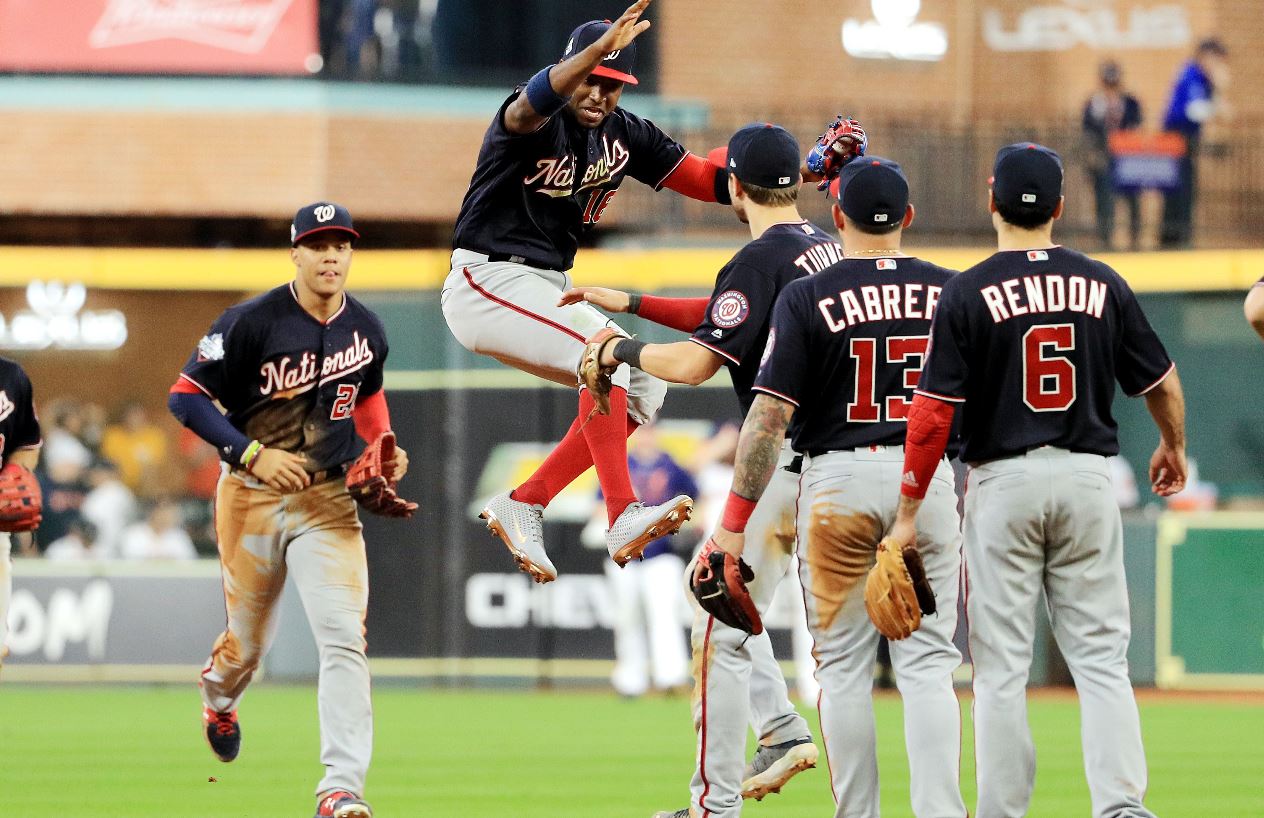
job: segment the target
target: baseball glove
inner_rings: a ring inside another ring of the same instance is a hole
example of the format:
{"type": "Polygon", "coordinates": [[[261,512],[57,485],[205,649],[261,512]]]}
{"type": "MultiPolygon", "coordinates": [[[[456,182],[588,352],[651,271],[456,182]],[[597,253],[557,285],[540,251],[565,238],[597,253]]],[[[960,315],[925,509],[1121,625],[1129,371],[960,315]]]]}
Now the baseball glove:
{"type": "Polygon", "coordinates": [[[763,632],[762,620],[746,585],[755,578],[753,571],[745,561],[726,552],[718,547],[710,538],[700,552],[689,580],[690,589],[702,608],[721,622],[754,635],[758,635],[763,632]]]}
{"type": "Polygon", "coordinates": [[[360,506],[375,514],[388,517],[409,517],[418,509],[418,504],[400,498],[395,491],[397,480],[394,462],[396,440],[394,432],[388,431],[382,434],[366,448],[352,465],[346,477],[346,485],[350,494],[360,506]]]}
{"type": "Polygon", "coordinates": [[[892,640],[907,638],[920,626],[922,616],[936,613],[935,597],[926,576],[920,553],[912,546],[901,551],[890,547],[883,541],[878,547],[876,564],[870,571],[866,580],[864,597],[866,609],[871,620],[882,635],[892,640]]]}
{"type": "Polygon", "coordinates": [[[19,464],[11,462],[0,469],[0,532],[24,532],[36,530],[42,519],[41,511],[42,505],[41,493],[38,481],[32,472],[19,464]]]}
{"type": "Polygon", "coordinates": [[[867,148],[867,134],[858,121],[839,114],[836,119],[818,139],[807,155],[805,162],[809,170],[822,177],[817,186],[817,190],[827,190],[831,181],[837,178],[843,166],[853,159],[865,155],[867,148]]]}
{"type": "Polygon", "coordinates": [[[625,337],[609,328],[603,328],[588,339],[577,367],[577,376],[580,385],[588,389],[594,401],[596,412],[607,416],[610,412],[610,394],[612,387],[611,377],[618,366],[601,366],[600,361],[601,353],[605,345],[625,337]]]}

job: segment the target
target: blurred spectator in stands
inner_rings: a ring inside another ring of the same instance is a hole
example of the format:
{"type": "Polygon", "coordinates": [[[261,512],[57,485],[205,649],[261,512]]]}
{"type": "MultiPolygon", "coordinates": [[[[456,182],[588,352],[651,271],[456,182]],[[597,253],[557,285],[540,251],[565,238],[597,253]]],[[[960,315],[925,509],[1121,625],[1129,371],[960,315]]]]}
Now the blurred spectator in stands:
{"type": "Polygon", "coordinates": [[[213,446],[207,443],[186,427],[181,427],[177,442],[178,451],[186,474],[185,492],[188,496],[205,501],[213,501],[221,471],[221,459],[213,446]]]}
{"type": "MultiPolygon", "coordinates": [[[[1104,61],[1099,68],[1100,87],[1088,98],[1083,110],[1082,127],[1085,144],[1085,163],[1092,181],[1096,204],[1097,227],[1102,248],[1112,247],[1115,222],[1116,192],[1112,169],[1112,155],[1108,141],[1114,132],[1137,129],[1143,117],[1138,99],[1123,88],[1121,68],[1115,61],[1104,61]]],[[[1130,247],[1134,251],[1138,249],[1140,228],[1139,193],[1133,190],[1121,193],[1128,207],[1130,247]]]]}
{"type": "Polygon", "coordinates": [[[36,534],[36,542],[42,551],[44,545],[62,538],[81,517],[81,508],[87,493],[84,468],[74,459],[62,458],[46,465],[42,463],[37,473],[43,497],[42,523],[36,534]]]}
{"type": "Polygon", "coordinates": [[[168,445],[167,433],[150,420],[141,402],[131,401],[121,406],[118,422],[107,427],[104,433],[101,446],[101,455],[117,465],[122,481],[134,492],[143,497],[154,497],[170,491],[164,480],[168,445]]]}
{"type": "Polygon", "coordinates": [[[1229,81],[1227,50],[1218,38],[1209,38],[1200,42],[1192,59],[1183,66],[1173,85],[1164,121],[1163,130],[1179,134],[1186,140],[1187,152],[1180,165],[1180,185],[1165,193],[1160,243],[1163,248],[1188,247],[1192,243],[1193,211],[1197,189],[1197,159],[1200,151],[1203,125],[1224,110],[1223,97],[1229,81]]]}
{"type": "Polygon", "coordinates": [[[375,37],[375,19],[378,9],[377,0],[350,0],[347,18],[345,25],[345,53],[349,76],[367,78],[373,76],[377,63],[377,49],[375,37]]]}
{"type": "MultiPolygon", "coordinates": [[[[672,537],[663,537],[648,544],[640,561],[633,561],[621,569],[607,558],[604,562],[614,604],[614,643],[616,660],[611,682],[617,693],[630,697],[643,695],[650,690],[683,691],[690,681],[689,652],[685,631],[684,560],[672,550],[672,537]]],[[[628,454],[631,481],[641,502],[651,505],[665,502],[679,494],[696,495],[697,487],[691,475],[658,446],[653,426],[647,424],[631,437],[628,454]]],[[[583,536],[585,544],[603,548],[606,519],[604,506],[600,506],[583,536]]]]}
{"type": "Polygon", "coordinates": [[[122,535],[119,556],[125,559],[142,560],[181,560],[197,558],[197,553],[189,534],[183,529],[179,507],[170,499],[162,499],[153,504],[144,519],[125,528],[122,535]]]}
{"type": "Polygon", "coordinates": [[[103,558],[112,558],[118,555],[124,529],[137,518],[137,505],[133,492],[122,482],[118,468],[109,460],[98,460],[87,472],[88,492],[83,501],[81,511],[82,517],[95,528],[97,548],[95,552],[103,558]]]}
{"type": "Polygon", "coordinates": [[[80,438],[84,425],[84,416],[81,404],[70,398],[54,398],[45,405],[41,417],[47,421],[43,429],[44,442],[41,452],[40,465],[42,469],[49,470],[68,463],[81,470],[86,469],[92,461],[92,453],[80,438]]]}
{"type": "Polygon", "coordinates": [[[102,440],[108,420],[105,408],[96,402],[86,402],[80,405],[81,424],[77,435],[79,440],[96,456],[101,450],[102,440]]]}
{"type": "Polygon", "coordinates": [[[103,559],[108,559],[109,555],[103,552],[92,525],[84,519],[75,519],[65,535],[49,543],[44,552],[45,559],[56,561],[81,561],[103,559]]]}

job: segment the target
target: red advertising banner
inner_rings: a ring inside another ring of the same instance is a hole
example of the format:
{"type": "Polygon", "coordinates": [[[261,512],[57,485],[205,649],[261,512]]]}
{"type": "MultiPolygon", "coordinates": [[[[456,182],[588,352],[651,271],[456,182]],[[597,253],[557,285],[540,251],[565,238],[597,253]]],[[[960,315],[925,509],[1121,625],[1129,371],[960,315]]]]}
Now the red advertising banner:
{"type": "Polygon", "coordinates": [[[0,0],[0,71],[233,74],[301,74],[318,67],[317,0],[0,0]]]}

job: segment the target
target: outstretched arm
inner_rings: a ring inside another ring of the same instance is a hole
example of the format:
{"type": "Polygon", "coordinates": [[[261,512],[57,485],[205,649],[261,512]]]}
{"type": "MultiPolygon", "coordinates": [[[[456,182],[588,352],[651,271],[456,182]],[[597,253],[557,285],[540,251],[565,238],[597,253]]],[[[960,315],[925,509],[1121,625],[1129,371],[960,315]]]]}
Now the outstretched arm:
{"type": "Polygon", "coordinates": [[[564,306],[584,301],[612,313],[631,313],[658,324],[685,332],[693,332],[704,319],[710,299],[706,297],[680,298],[626,292],[607,288],[585,286],[568,289],[559,300],[558,306],[564,306]]]}
{"type": "Polygon", "coordinates": [[[547,69],[531,81],[528,86],[505,110],[504,127],[512,133],[525,134],[536,131],[554,114],[564,106],[569,98],[607,55],[626,46],[649,27],[651,22],[639,19],[651,0],[637,0],[613,23],[603,36],[579,53],[547,69]]]}

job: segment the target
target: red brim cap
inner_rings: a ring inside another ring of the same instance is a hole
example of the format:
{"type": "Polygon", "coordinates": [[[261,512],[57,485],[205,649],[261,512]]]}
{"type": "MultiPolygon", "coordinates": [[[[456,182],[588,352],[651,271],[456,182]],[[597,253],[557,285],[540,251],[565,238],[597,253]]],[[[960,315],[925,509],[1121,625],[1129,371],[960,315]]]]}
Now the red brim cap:
{"type": "Polygon", "coordinates": [[[358,240],[361,235],[353,229],[340,226],[322,226],[297,235],[292,240],[292,246],[296,246],[305,238],[321,232],[338,231],[346,233],[358,240]]]}
{"type": "Polygon", "coordinates": [[[618,80],[631,85],[635,85],[639,84],[637,79],[633,75],[615,70],[604,66],[597,66],[590,74],[618,80]]]}

